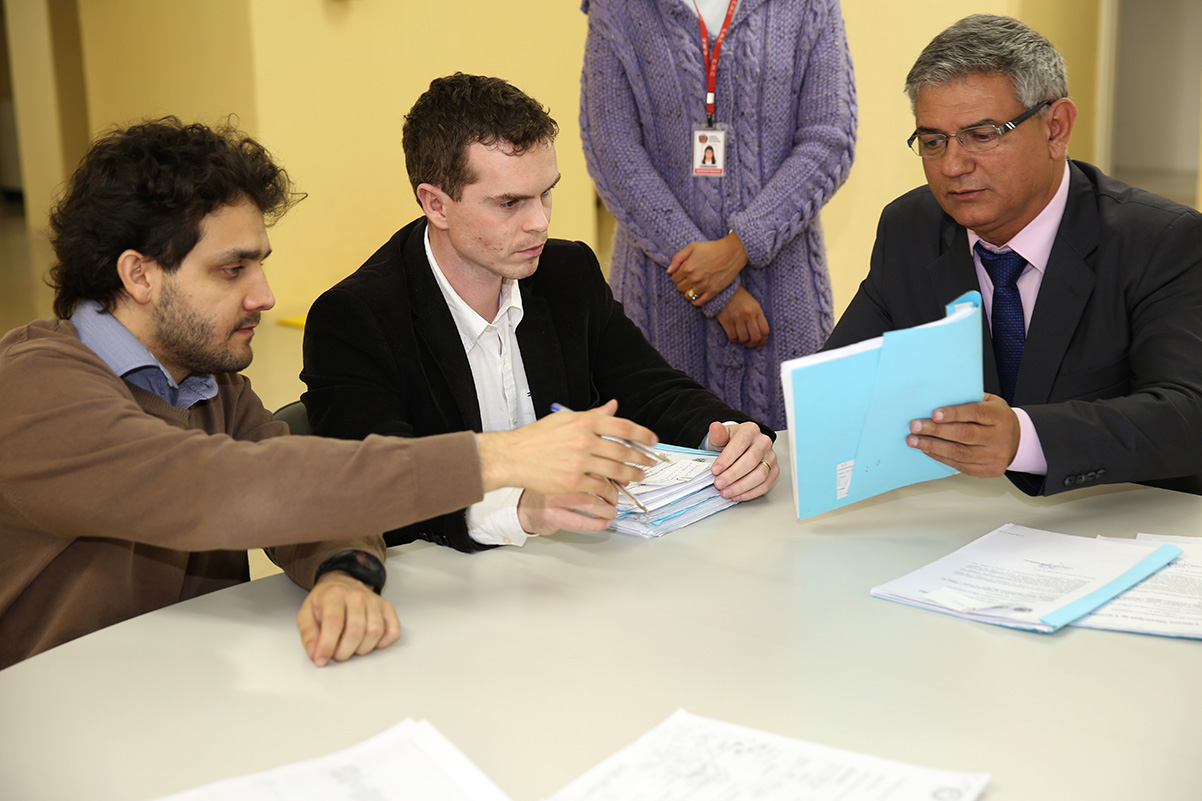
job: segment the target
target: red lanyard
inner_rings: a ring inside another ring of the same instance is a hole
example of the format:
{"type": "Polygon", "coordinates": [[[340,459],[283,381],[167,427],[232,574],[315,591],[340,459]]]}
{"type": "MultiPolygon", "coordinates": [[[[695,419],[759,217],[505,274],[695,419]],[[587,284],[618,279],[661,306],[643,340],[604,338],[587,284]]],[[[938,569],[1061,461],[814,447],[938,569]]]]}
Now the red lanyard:
{"type": "Polygon", "coordinates": [[[694,6],[697,11],[700,24],[703,52],[703,59],[707,67],[707,88],[706,103],[707,125],[713,127],[715,123],[715,99],[716,77],[720,51],[729,28],[738,0],[730,0],[728,10],[722,27],[714,45],[712,59],[709,52],[708,32],[703,15],[694,0],[694,6]]]}

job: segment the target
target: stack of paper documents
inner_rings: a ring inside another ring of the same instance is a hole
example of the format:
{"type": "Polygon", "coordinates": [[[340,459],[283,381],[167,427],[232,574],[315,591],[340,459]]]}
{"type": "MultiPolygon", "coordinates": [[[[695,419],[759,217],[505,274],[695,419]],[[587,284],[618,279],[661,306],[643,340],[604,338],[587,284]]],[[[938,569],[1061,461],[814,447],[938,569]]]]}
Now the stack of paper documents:
{"type": "Polygon", "coordinates": [[[631,745],[620,751],[553,796],[552,801],[797,801],[802,798],[817,801],[911,801],[915,799],[952,799],[972,801],[980,796],[991,777],[987,774],[933,770],[832,748],[692,715],[682,709],[631,745]]]}
{"type": "Polygon", "coordinates": [[[953,475],[957,471],[906,445],[911,420],[929,418],[935,408],[983,400],[981,297],[971,291],[947,306],[947,318],[918,327],[888,332],[882,337],[782,363],[781,372],[793,463],[795,509],[799,520],[910,484],[953,475]]]}
{"type": "Polygon", "coordinates": [[[660,444],[656,449],[670,456],[671,461],[646,468],[644,481],[630,484],[627,488],[648,510],[644,513],[628,497],[620,496],[617,516],[610,528],[621,533],[651,538],[661,536],[734,505],[736,502],[722,497],[713,484],[712,466],[719,452],[683,448],[660,444]]]}
{"type": "Polygon", "coordinates": [[[942,558],[899,579],[872,589],[872,596],[992,624],[1050,633],[1086,615],[1163,568],[1183,552],[1180,547],[1162,543],[1084,538],[1007,524],[942,558]]]}
{"type": "Polygon", "coordinates": [[[1135,541],[1153,544],[1168,542],[1181,548],[1183,553],[1165,567],[1113,600],[1071,624],[1075,626],[1174,637],[1202,639],[1202,539],[1194,537],[1170,537],[1139,533],[1135,541]]]}

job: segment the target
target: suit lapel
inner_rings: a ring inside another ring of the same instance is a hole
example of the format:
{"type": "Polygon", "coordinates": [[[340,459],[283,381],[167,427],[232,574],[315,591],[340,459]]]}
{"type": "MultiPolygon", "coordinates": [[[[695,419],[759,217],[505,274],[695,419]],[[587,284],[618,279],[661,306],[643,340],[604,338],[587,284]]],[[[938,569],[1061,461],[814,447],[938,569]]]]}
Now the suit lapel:
{"type": "MultiPolygon", "coordinates": [[[[939,305],[934,320],[944,316],[946,304],[968,291],[981,291],[968,245],[967,230],[945,216],[944,239],[944,249],[941,255],[929,265],[933,286],[951,290],[946,298],[933,298],[939,305]]],[[[981,314],[982,328],[983,383],[985,391],[995,395],[1001,391],[993,352],[987,314],[981,314]]]]}
{"type": "Polygon", "coordinates": [[[518,327],[516,333],[531,395],[535,416],[539,418],[549,413],[551,403],[570,403],[563,355],[547,299],[534,292],[529,282],[524,280],[519,282],[524,312],[522,321],[518,327]]]}
{"type": "Polygon", "coordinates": [[[481,414],[473,377],[456,325],[427,260],[424,243],[425,222],[411,232],[405,243],[404,264],[410,294],[416,339],[430,349],[435,363],[451,390],[451,398],[436,398],[436,402],[457,408],[465,426],[474,431],[480,431],[482,427],[481,414]]]}
{"type": "Polygon", "coordinates": [[[1015,389],[1015,405],[1046,403],[1059,368],[1093,291],[1096,277],[1087,260],[1096,248],[1099,225],[1096,205],[1092,200],[1090,182],[1070,163],[1069,199],[1044,274],[1029,328],[1015,389]]]}

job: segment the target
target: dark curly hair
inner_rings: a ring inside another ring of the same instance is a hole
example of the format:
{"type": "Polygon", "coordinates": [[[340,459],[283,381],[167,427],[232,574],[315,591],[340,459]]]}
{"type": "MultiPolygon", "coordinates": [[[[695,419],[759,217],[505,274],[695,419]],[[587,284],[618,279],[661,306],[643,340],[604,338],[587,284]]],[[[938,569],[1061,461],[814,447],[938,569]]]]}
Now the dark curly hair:
{"type": "Polygon", "coordinates": [[[186,124],[171,116],[109,131],[95,140],[67,185],[65,193],[51,213],[50,230],[56,261],[50,272],[50,285],[55,289],[54,312],[60,319],[69,317],[80,300],[93,299],[110,312],[125,289],[115,266],[121,253],[130,248],[154,260],[165,270],[174,271],[199,240],[201,220],[219,208],[248,199],[261,210],[271,225],[305,195],[295,192],[286,172],[259,143],[237,130],[230,120],[215,128],[199,124],[186,124]]]}
{"type": "Polygon", "coordinates": [[[450,76],[434,79],[405,117],[402,139],[407,171],[415,194],[419,184],[427,183],[438,187],[454,200],[459,200],[464,187],[476,179],[467,166],[467,154],[470,144],[479,143],[489,147],[502,143],[513,155],[519,155],[533,147],[553,142],[558,132],[558,125],[541,104],[502,79],[457,73],[450,76]]]}

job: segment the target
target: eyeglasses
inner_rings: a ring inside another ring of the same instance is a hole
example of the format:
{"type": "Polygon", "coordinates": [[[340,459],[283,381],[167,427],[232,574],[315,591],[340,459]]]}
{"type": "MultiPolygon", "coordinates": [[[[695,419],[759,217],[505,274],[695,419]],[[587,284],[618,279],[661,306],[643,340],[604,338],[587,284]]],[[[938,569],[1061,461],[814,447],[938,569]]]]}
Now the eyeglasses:
{"type": "MultiPolygon", "coordinates": [[[[997,146],[1001,137],[1044,108],[1051,105],[1054,101],[1044,100],[1028,109],[1016,117],[1000,126],[989,124],[964,128],[953,135],[964,149],[971,152],[980,152],[990,150],[997,146]]],[[[918,155],[924,158],[937,158],[945,153],[951,136],[940,133],[922,133],[915,131],[907,141],[907,145],[918,155]]]]}

